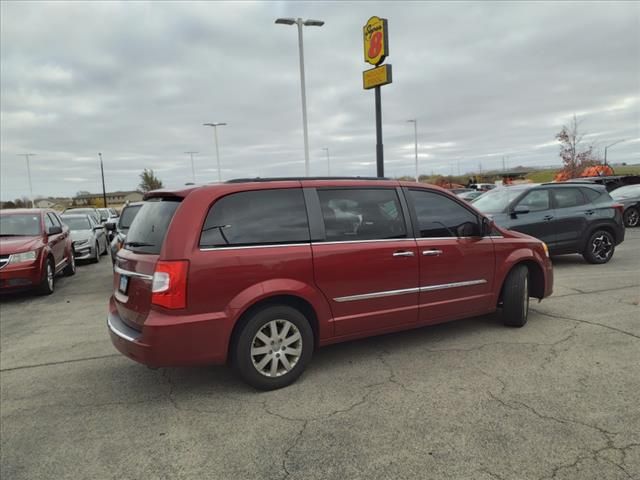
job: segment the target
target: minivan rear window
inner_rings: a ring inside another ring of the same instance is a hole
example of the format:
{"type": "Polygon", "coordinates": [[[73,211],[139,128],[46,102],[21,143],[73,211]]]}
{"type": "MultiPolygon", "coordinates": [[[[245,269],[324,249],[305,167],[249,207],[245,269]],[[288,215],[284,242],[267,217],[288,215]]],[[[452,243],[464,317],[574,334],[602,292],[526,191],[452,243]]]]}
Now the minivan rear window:
{"type": "Polygon", "coordinates": [[[201,248],[299,243],[310,242],[310,236],[306,209],[302,189],[296,189],[277,189],[248,191],[231,194],[220,199],[212,206],[207,216],[200,239],[201,248]]]}
{"type": "Polygon", "coordinates": [[[180,203],[180,199],[173,198],[159,199],[154,198],[144,203],[140,209],[129,229],[124,247],[126,249],[137,253],[154,254],[159,254],[167,231],[174,214],[180,203]]]}

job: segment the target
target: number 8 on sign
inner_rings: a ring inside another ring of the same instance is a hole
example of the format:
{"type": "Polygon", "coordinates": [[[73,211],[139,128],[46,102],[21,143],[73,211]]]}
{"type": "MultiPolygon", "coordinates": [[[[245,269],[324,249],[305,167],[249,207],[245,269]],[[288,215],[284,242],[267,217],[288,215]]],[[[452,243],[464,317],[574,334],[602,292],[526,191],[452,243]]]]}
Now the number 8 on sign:
{"type": "Polygon", "coordinates": [[[364,54],[364,60],[368,63],[377,66],[383,63],[385,59],[389,54],[388,47],[387,20],[375,16],[370,18],[363,28],[364,54]]]}
{"type": "Polygon", "coordinates": [[[382,49],[382,45],[383,35],[381,31],[377,31],[373,33],[371,38],[370,43],[368,54],[369,58],[373,58],[377,57],[380,53],[382,49]]]}

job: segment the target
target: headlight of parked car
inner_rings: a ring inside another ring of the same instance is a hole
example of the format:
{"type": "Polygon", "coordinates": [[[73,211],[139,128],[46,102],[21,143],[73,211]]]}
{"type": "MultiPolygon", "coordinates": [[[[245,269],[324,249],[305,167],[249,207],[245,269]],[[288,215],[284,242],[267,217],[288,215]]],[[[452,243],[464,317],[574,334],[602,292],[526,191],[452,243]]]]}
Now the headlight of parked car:
{"type": "Polygon", "coordinates": [[[81,246],[89,243],[89,240],[87,239],[83,240],[81,240],[73,242],[74,246],[81,246]]]}
{"type": "Polygon", "coordinates": [[[32,262],[36,260],[37,256],[37,251],[31,251],[17,254],[12,254],[9,261],[10,264],[21,263],[32,262]]]}

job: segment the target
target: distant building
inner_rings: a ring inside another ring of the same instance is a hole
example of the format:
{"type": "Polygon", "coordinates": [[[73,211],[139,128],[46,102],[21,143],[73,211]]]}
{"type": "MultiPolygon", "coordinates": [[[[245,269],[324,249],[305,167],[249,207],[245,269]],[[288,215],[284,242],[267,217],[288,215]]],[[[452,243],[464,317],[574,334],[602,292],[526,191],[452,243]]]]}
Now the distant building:
{"type": "MultiPolygon", "coordinates": [[[[115,192],[110,192],[106,193],[107,202],[109,206],[122,205],[128,202],[135,202],[142,201],[143,195],[140,191],[117,191],[115,192]]],[[[74,206],[84,206],[102,203],[103,197],[101,193],[92,193],[86,194],[79,195],[73,198],[73,202],[74,206]]]]}
{"type": "Polygon", "coordinates": [[[46,198],[36,198],[34,202],[36,208],[49,208],[57,210],[63,210],[71,206],[72,202],[72,198],[62,197],[48,197],[46,198]]]}

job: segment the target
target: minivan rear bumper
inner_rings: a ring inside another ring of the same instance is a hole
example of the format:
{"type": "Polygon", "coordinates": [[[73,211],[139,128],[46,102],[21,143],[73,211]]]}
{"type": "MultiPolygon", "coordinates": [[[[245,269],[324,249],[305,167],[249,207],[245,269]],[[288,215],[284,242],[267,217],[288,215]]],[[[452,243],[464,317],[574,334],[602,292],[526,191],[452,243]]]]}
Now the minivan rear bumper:
{"type": "Polygon", "coordinates": [[[225,364],[231,329],[227,318],[200,318],[187,320],[183,317],[177,317],[150,310],[141,331],[135,330],[123,322],[119,315],[112,296],[110,300],[107,324],[112,343],[118,351],[135,361],[153,368],[175,366],[187,366],[225,364]]]}

